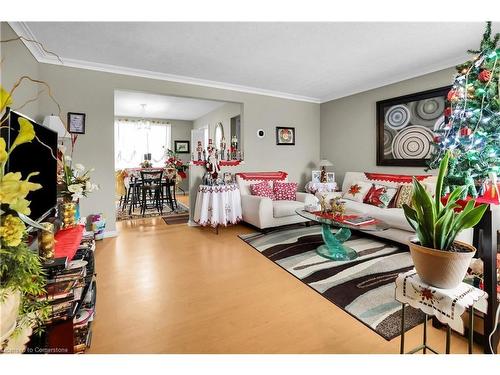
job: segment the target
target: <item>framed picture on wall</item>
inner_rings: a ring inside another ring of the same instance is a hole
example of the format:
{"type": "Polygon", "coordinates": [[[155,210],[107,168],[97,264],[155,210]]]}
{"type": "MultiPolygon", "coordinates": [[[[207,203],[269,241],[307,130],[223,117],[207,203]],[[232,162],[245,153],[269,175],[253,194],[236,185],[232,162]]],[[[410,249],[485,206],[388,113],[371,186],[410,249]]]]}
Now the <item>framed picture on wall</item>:
{"type": "Polygon", "coordinates": [[[295,136],[296,136],[294,127],[276,127],[276,144],[279,145],[295,145],[295,136]]]}
{"type": "Polygon", "coordinates": [[[321,171],[319,170],[313,170],[312,173],[312,177],[311,181],[314,183],[320,183],[321,179],[321,171]]]}
{"type": "Polygon", "coordinates": [[[78,134],[85,134],[85,124],[86,114],[82,113],[68,112],[67,117],[67,121],[68,131],[69,133],[78,134]]]}
{"type": "Polygon", "coordinates": [[[174,149],[175,153],[189,153],[190,151],[190,141],[174,141],[174,149]]]}
{"type": "Polygon", "coordinates": [[[434,132],[445,126],[447,120],[444,115],[447,94],[451,86],[448,86],[376,102],[377,118],[377,166],[404,166],[425,167],[433,150],[434,132]]]}

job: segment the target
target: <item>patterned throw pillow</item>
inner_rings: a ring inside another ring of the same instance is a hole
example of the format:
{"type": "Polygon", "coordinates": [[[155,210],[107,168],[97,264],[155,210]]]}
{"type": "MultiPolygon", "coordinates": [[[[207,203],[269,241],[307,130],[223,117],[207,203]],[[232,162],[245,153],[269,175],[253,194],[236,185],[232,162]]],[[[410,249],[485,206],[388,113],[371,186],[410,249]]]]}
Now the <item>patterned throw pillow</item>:
{"type": "Polygon", "coordinates": [[[408,204],[406,205],[411,206],[413,194],[413,189],[412,185],[400,185],[394,198],[392,207],[397,208],[402,208],[404,204],[408,204]]]}
{"type": "Polygon", "coordinates": [[[345,193],[344,191],[343,198],[362,203],[366,195],[372,186],[372,184],[367,182],[359,181],[354,183],[353,183],[348,187],[346,192],[345,193]]]}
{"type": "Polygon", "coordinates": [[[287,182],[279,182],[277,180],[274,184],[274,190],[275,200],[287,200],[296,201],[296,194],[298,185],[297,183],[287,182]]]}
{"type": "Polygon", "coordinates": [[[363,202],[369,204],[382,208],[387,208],[392,199],[396,195],[397,189],[395,188],[377,184],[373,184],[366,196],[363,202]]]}
{"type": "Polygon", "coordinates": [[[273,200],[275,200],[275,196],[273,190],[269,184],[268,182],[264,181],[261,182],[256,184],[251,184],[250,187],[251,194],[257,196],[263,197],[267,197],[273,200]]]}

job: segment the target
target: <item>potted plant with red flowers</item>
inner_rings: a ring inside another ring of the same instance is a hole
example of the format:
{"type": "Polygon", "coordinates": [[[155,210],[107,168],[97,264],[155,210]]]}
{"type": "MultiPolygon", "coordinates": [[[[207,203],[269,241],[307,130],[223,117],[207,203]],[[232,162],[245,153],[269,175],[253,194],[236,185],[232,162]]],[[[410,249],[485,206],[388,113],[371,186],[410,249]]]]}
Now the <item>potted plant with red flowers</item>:
{"type": "Polygon", "coordinates": [[[167,152],[167,159],[165,163],[166,173],[167,177],[176,180],[177,183],[187,178],[186,170],[188,169],[188,165],[187,165],[179,158],[175,152],[169,149],[167,152]]]}

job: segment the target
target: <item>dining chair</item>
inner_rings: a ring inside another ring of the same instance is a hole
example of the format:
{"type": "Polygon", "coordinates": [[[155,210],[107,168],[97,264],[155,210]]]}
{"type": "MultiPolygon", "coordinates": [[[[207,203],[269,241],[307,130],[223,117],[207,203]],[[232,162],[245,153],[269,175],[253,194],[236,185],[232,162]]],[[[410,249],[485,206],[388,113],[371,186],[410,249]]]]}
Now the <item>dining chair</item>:
{"type": "Polygon", "coordinates": [[[142,198],[141,203],[141,215],[144,216],[147,208],[151,208],[155,207],[158,211],[158,212],[163,213],[163,198],[162,183],[163,169],[157,170],[140,170],[141,178],[141,184],[140,189],[142,198]],[[153,201],[153,206],[148,206],[148,198],[153,201]]]}

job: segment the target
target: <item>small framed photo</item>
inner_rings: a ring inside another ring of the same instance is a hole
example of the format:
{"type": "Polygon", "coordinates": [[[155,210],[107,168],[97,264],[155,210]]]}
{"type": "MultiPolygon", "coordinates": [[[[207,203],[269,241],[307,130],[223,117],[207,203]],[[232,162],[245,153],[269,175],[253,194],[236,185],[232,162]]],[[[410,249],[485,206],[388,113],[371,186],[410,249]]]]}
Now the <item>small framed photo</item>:
{"type": "Polygon", "coordinates": [[[320,183],[321,179],[321,171],[319,170],[313,170],[312,173],[312,182],[315,183],[320,183]]]}
{"type": "Polygon", "coordinates": [[[68,131],[69,133],[80,134],[85,134],[85,124],[86,114],[82,113],[68,112],[67,117],[68,131]]]}
{"type": "Polygon", "coordinates": [[[295,145],[295,139],[296,135],[294,127],[276,127],[276,144],[279,145],[295,145]]]}
{"type": "Polygon", "coordinates": [[[333,172],[327,172],[327,183],[335,183],[335,173],[333,172]]]}
{"type": "Polygon", "coordinates": [[[189,153],[190,151],[190,141],[174,141],[174,149],[175,153],[189,153]]]}
{"type": "Polygon", "coordinates": [[[225,184],[229,184],[233,183],[233,174],[229,172],[224,172],[223,176],[223,180],[225,184]]]}

